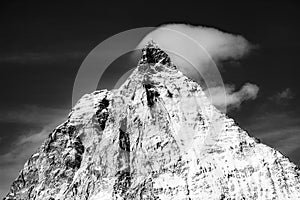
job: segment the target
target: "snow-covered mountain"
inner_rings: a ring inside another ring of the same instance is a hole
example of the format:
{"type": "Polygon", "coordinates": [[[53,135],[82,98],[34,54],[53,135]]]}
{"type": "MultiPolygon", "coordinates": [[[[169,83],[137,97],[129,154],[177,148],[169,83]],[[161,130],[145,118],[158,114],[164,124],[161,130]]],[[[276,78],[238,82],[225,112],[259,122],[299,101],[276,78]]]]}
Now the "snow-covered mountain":
{"type": "Polygon", "coordinates": [[[31,200],[86,200],[135,199],[218,200],[225,199],[238,200],[243,199],[280,200],[289,199],[293,200],[300,199],[300,169],[279,152],[261,143],[256,139],[251,137],[231,119],[217,110],[210,102],[199,85],[184,75],[171,62],[169,56],[153,43],[149,43],[143,50],[143,56],[137,67],[126,81],[119,89],[110,91],[103,90],[84,95],[72,110],[66,122],[57,127],[49,136],[39,149],[29,159],[13,184],[9,193],[4,199],[31,200]]]}

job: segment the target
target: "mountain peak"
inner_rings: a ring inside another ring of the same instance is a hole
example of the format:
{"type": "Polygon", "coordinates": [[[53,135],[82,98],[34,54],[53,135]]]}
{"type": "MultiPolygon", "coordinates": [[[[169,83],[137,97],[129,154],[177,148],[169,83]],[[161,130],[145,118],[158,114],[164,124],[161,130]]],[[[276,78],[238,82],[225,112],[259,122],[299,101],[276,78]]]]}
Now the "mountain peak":
{"type": "Polygon", "coordinates": [[[159,45],[152,40],[150,40],[145,46],[142,50],[142,57],[140,61],[140,64],[144,64],[146,63],[151,64],[155,64],[159,63],[163,65],[172,65],[171,62],[171,60],[168,54],[159,47],[159,45]]]}
{"type": "Polygon", "coordinates": [[[136,69],[122,86],[118,89],[110,91],[104,90],[85,95],[81,98],[72,110],[67,120],[52,132],[35,154],[31,156],[17,178],[13,183],[5,200],[95,200],[172,199],[188,199],[192,200],[201,199],[268,199],[293,200],[300,199],[300,169],[277,151],[257,141],[236,125],[233,120],[220,112],[209,102],[202,89],[197,83],[191,80],[174,67],[168,55],[151,40],[143,50],[143,55],[136,69]]]}

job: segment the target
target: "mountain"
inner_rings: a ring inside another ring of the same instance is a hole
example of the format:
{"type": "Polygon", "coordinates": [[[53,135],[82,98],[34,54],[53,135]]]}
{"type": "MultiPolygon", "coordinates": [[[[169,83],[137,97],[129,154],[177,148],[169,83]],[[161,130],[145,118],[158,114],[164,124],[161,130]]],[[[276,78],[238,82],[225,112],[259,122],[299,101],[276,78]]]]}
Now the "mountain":
{"type": "Polygon", "coordinates": [[[84,95],[73,108],[65,123],[57,127],[25,164],[19,175],[12,185],[9,193],[4,199],[31,200],[62,200],[161,199],[192,200],[197,199],[226,200],[254,199],[269,200],[300,199],[300,169],[279,152],[261,143],[256,139],[251,137],[231,119],[216,109],[210,102],[199,85],[181,73],[171,61],[168,55],[151,41],[143,50],[143,55],[136,68],[130,76],[120,88],[112,91],[103,90],[84,95]]]}

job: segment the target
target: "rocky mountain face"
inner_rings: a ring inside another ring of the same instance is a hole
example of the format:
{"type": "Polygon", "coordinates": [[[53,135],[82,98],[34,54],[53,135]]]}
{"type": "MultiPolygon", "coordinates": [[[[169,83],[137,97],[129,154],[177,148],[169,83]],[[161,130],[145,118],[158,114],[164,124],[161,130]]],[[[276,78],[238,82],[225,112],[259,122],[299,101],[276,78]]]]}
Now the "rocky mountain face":
{"type": "Polygon", "coordinates": [[[261,143],[256,139],[251,137],[232,120],[217,110],[210,102],[199,85],[181,73],[172,63],[166,53],[161,50],[153,43],[149,43],[143,50],[143,56],[136,68],[127,80],[119,89],[110,91],[103,90],[84,95],[72,110],[66,122],[57,127],[49,136],[39,149],[29,159],[17,178],[13,183],[9,193],[4,199],[29,200],[117,200],[134,199],[193,200],[197,199],[224,200],[256,199],[267,200],[300,199],[300,169],[279,152],[261,143]]]}

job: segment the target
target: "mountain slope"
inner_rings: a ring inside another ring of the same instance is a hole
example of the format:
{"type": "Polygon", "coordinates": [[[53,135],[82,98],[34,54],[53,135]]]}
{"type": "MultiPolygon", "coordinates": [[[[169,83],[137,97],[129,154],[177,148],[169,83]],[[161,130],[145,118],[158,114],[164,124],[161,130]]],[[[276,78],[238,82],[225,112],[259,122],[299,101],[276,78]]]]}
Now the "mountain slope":
{"type": "Polygon", "coordinates": [[[300,199],[300,172],[298,168],[279,152],[257,141],[236,125],[232,120],[212,106],[199,85],[182,74],[172,63],[166,53],[161,50],[153,43],[149,43],[143,50],[143,56],[137,67],[126,81],[119,89],[111,91],[103,90],[84,95],[72,110],[66,122],[55,129],[37,151],[26,163],[5,199],[63,200],[130,199],[262,199],[300,199]]]}

